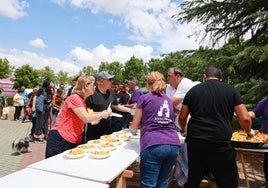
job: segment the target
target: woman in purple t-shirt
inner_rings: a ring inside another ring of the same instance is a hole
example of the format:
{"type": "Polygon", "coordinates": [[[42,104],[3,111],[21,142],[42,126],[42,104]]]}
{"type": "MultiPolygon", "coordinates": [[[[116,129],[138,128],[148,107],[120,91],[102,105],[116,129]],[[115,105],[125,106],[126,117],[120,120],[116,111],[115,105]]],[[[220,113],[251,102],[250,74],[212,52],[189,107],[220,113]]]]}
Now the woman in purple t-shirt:
{"type": "Polygon", "coordinates": [[[141,158],[140,165],[141,187],[167,187],[169,176],[180,149],[180,142],[173,119],[174,115],[174,110],[172,102],[169,97],[164,94],[164,91],[166,86],[163,75],[158,72],[151,72],[147,77],[146,82],[146,86],[149,92],[147,94],[140,96],[139,100],[138,100],[134,117],[132,122],[130,122],[130,128],[132,132],[138,131],[137,130],[140,125],[141,133],[140,144],[141,152],[140,156],[141,158]]]}
{"type": "MultiPolygon", "coordinates": [[[[266,134],[268,134],[268,98],[266,97],[262,99],[261,99],[253,110],[249,112],[251,118],[261,117],[262,119],[260,131],[266,134]]],[[[263,170],[264,168],[265,181],[266,181],[262,186],[261,188],[268,188],[268,153],[265,153],[264,155],[263,170]]]]}

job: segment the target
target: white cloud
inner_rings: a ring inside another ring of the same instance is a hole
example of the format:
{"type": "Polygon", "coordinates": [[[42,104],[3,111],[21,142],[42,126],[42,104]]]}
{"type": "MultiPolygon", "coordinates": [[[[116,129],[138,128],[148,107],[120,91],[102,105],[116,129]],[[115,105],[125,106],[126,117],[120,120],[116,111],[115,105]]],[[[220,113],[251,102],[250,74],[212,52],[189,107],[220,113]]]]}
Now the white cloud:
{"type": "MultiPolygon", "coordinates": [[[[124,25],[131,33],[127,38],[139,43],[156,45],[154,46],[159,46],[157,50],[164,53],[173,51],[191,49],[196,49],[200,44],[193,35],[191,38],[186,37],[190,35],[195,31],[196,24],[187,24],[181,25],[177,23],[175,19],[170,18],[178,12],[178,2],[169,0],[137,0],[133,1],[125,0],[119,0],[115,3],[110,0],[66,0],[65,3],[69,2],[73,6],[79,8],[88,9],[92,12],[96,14],[101,13],[106,13],[111,14],[116,17],[120,17],[118,25],[122,25],[122,19],[124,25]]],[[[207,40],[202,44],[205,46],[209,44],[207,40]]],[[[107,21],[111,23],[111,18],[107,21]]],[[[115,19],[113,19],[113,23],[115,23],[115,19]]]]}
{"type": "Polygon", "coordinates": [[[24,9],[29,7],[29,4],[25,1],[13,0],[1,0],[0,3],[0,15],[11,18],[12,19],[18,19],[25,16],[27,14],[24,11],[24,9]]]}
{"type": "Polygon", "coordinates": [[[91,50],[85,49],[79,46],[75,47],[69,54],[72,58],[79,62],[83,63],[83,66],[91,66],[96,69],[98,68],[102,61],[103,62],[112,62],[117,61],[123,64],[127,61],[133,56],[143,59],[144,62],[148,62],[152,57],[152,53],[153,51],[152,47],[149,46],[135,45],[131,47],[126,46],[118,45],[115,46],[111,49],[106,48],[103,44],[101,44],[95,48],[91,50]]]}
{"type": "Polygon", "coordinates": [[[77,74],[81,69],[78,65],[74,65],[73,61],[63,61],[57,58],[49,57],[46,56],[41,54],[37,54],[32,52],[19,50],[14,48],[15,49],[6,50],[2,48],[0,48],[0,57],[5,58],[7,58],[10,64],[11,65],[16,67],[17,68],[21,67],[23,65],[28,64],[35,69],[42,69],[46,66],[49,66],[56,73],[60,71],[61,70],[69,73],[70,75],[77,74]]]}
{"type": "MultiPolygon", "coordinates": [[[[126,28],[130,31],[128,38],[138,45],[128,46],[118,44],[109,49],[105,45],[100,44],[94,48],[90,49],[86,47],[76,46],[67,54],[65,61],[60,59],[17,49],[0,49],[0,57],[6,57],[12,65],[19,67],[25,64],[29,64],[36,69],[40,69],[46,66],[50,66],[56,73],[60,70],[66,71],[72,75],[78,73],[83,66],[91,66],[97,70],[101,62],[109,62],[118,61],[123,64],[133,56],[143,59],[144,63],[153,58],[153,52],[158,51],[157,53],[167,53],[179,50],[192,49],[196,49],[199,45],[193,36],[190,40],[187,36],[193,33],[196,29],[195,23],[179,25],[171,16],[177,13],[178,2],[175,3],[169,0],[116,0],[116,3],[111,0],[52,0],[59,5],[63,6],[68,3],[79,9],[88,9],[95,14],[109,14],[115,17],[110,16],[107,21],[110,24],[117,24],[126,28]]],[[[0,0],[0,14],[16,19],[26,15],[23,10],[29,5],[24,1],[12,0],[0,0]]],[[[47,46],[41,38],[29,41],[29,45],[40,48],[47,48],[47,46]]],[[[204,44],[209,44],[206,40],[204,44]]]]}
{"type": "Polygon", "coordinates": [[[41,54],[37,54],[32,52],[19,50],[20,49],[13,49],[7,50],[3,48],[0,48],[0,58],[7,58],[12,66],[15,66],[17,69],[23,65],[28,64],[35,69],[42,69],[46,66],[49,66],[56,73],[61,70],[68,73],[71,75],[77,74],[84,66],[91,66],[96,70],[102,62],[111,62],[118,61],[123,64],[127,61],[133,56],[143,59],[144,62],[146,62],[152,58],[152,54],[153,50],[152,47],[148,46],[136,45],[131,47],[119,45],[114,46],[111,50],[107,48],[102,44],[91,50],[85,49],[78,46],[71,50],[66,60],[61,60],[57,58],[51,57],[46,56],[41,54]]]}
{"type": "Polygon", "coordinates": [[[41,48],[42,49],[47,48],[47,45],[45,44],[41,38],[37,38],[33,40],[31,40],[29,41],[29,45],[33,46],[34,47],[41,48]]]}

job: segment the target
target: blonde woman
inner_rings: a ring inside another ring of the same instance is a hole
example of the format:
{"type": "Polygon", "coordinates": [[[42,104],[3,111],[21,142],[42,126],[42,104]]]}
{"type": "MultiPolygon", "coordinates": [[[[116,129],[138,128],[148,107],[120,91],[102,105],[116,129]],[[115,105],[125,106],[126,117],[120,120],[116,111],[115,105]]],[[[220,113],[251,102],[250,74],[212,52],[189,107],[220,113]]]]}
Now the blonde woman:
{"type": "Polygon", "coordinates": [[[166,86],[163,75],[158,72],[151,72],[146,79],[146,87],[150,93],[143,95],[139,98],[133,120],[130,124],[130,129],[132,133],[135,133],[140,125],[141,134],[140,145],[141,151],[140,155],[141,159],[140,164],[140,174],[141,176],[140,181],[141,187],[168,187],[168,179],[180,149],[180,142],[173,119],[174,115],[174,108],[171,100],[164,92],[166,86]]]}
{"type": "Polygon", "coordinates": [[[51,129],[48,135],[46,148],[46,152],[45,157],[47,158],[63,152],[66,150],[74,148],[78,145],[82,143],[82,137],[84,130],[84,123],[99,122],[102,118],[106,119],[112,114],[106,110],[97,113],[89,114],[87,110],[85,101],[87,97],[93,94],[95,89],[95,82],[94,77],[83,76],[78,79],[73,94],[68,97],[64,102],[62,106],[61,111],[55,124],[51,129]]]}
{"type": "Polygon", "coordinates": [[[16,94],[14,95],[13,100],[13,104],[15,108],[14,117],[13,121],[14,119],[14,121],[18,121],[20,117],[22,109],[24,105],[24,103],[21,89],[18,89],[16,94]]]}

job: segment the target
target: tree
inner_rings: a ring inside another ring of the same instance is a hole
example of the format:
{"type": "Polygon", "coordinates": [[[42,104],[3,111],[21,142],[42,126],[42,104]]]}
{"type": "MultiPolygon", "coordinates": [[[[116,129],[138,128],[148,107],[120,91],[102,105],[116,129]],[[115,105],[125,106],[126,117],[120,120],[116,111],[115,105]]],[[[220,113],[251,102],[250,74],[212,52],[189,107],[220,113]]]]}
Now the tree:
{"type": "Polygon", "coordinates": [[[59,71],[56,77],[57,77],[55,83],[54,82],[55,85],[64,84],[65,85],[69,83],[68,73],[63,71],[59,71]]]}
{"type": "Polygon", "coordinates": [[[114,61],[116,62],[107,63],[109,62],[101,62],[101,65],[99,67],[99,72],[104,71],[108,71],[110,74],[115,75],[114,79],[120,82],[123,82],[124,80],[122,73],[123,75],[123,66],[120,62],[114,61]]]}
{"type": "Polygon", "coordinates": [[[12,72],[12,69],[14,69],[14,67],[10,66],[9,62],[6,58],[2,59],[0,57],[0,79],[6,78],[9,77],[12,72]]]}
{"type": "Polygon", "coordinates": [[[53,83],[56,82],[56,76],[54,72],[49,66],[45,66],[43,69],[39,70],[39,76],[41,83],[40,82],[41,86],[44,80],[49,80],[53,82],[53,83]]]}
{"type": "Polygon", "coordinates": [[[12,86],[16,89],[20,88],[21,86],[25,86],[27,88],[33,88],[35,86],[40,84],[39,75],[38,77],[38,72],[32,68],[29,64],[28,64],[21,66],[22,67],[16,69],[14,73],[15,78],[14,82],[14,86],[12,86]]]}
{"type": "MultiPolygon", "coordinates": [[[[268,5],[267,0],[227,0],[223,1],[209,0],[194,0],[192,1],[183,1],[180,5],[181,11],[177,14],[173,16],[179,23],[183,23],[196,22],[202,26],[206,26],[203,33],[204,34],[201,40],[209,36],[213,45],[214,46],[221,38],[234,38],[238,40],[246,36],[246,34],[251,34],[250,42],[257,44],[268,44],[268,5]]],[[[194,35],[198,37],[203,30],[198,31],[194,32],[193,36],[194,35]]]]}
{"type": "Polygon", "coordinates": [[[125,65],[123,73],[123,77],[125,80],[130,79],[134,77],[135,77],[139,80],[139,84],[140,86],[144,86],[145,85],[145,81],[144,81],[148,72],[147,69],[147,68],[142,59],[138,59],[133,56],[132,56],[129,61],[126,62],[125,65]]]}
{"type": "Polygon", "coordinates": [[[79,75],[92,75],[96,74],[97,71],[92,68],[94,67],[90,66],[85,66],[87,67],[83,67],[81,71],[79,71],[79,75]]]}

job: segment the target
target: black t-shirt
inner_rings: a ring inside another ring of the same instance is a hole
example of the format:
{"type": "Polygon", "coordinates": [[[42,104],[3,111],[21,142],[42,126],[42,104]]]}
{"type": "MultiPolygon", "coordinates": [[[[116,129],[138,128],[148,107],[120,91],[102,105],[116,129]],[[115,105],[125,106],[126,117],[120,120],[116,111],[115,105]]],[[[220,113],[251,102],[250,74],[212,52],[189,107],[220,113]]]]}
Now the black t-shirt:
{"type": "Polygon", "coordinates": [[[191,117],[188,123],[187,128],[187,140],[195,139],[194,140],[198,139],[209,143],[213,143],[213,145],[218,146],[226,144],[230,144],[230,140],[232,135],[232,118],[234,114],[234,107],[238,105],[243,103],[240,95],[238,91],[232,86],[228,84],[222,82],[218,80],[211,79],[204,82],[193,87],[186,95],[184,99],[183,104],[188,106],[190,113],[191,117]]]}
{"type": "Polygon", "coordinates": [[[72,93],[74,86],[72,86],[68,89],[67,96],[70,96],[72,93]]]}
{"type": "MultiPolygon", "coordinates": [[[[115,100],[116,100],[118,104],[123,104],[121,105],[126,104],[127,104],[128,100],[128,98],[129,98],[127,94],[122,92],[118,92],[120,93],[115,94],[115,100]]],[[[121,114],[126,114],[124,112],[118,111],[114,109],[113,108],[113,112],[121,114]]]]}
{"type": "MultiPolygon", "coordinates": [[[[111,89],[107,90],[106,94],[101,93],[97,87],[93,95],[88,97],[86,100],[87,107],[93,109],[94,112],[100,112],[107,109],[110,104],[118,105],[118,103],[115,99],[115,95],[113,90],[111,89]]],[[[101,119],[99,123],[96,125],[94,125],[88,124],[87,132],[86,133],[87,141],[89,140],[101,138],[99,137],[106,134],[110,134],[112,133],[111,124],[111,117],[106,119],[101,119]]]]}

